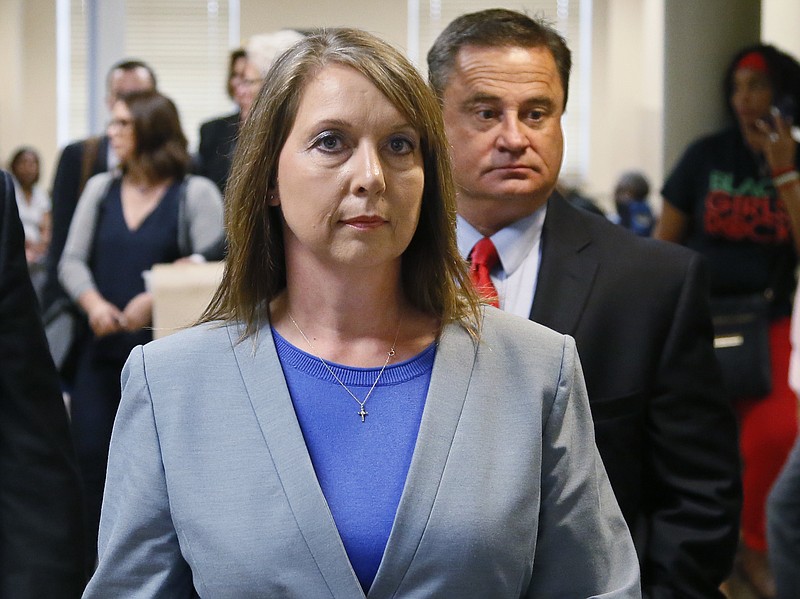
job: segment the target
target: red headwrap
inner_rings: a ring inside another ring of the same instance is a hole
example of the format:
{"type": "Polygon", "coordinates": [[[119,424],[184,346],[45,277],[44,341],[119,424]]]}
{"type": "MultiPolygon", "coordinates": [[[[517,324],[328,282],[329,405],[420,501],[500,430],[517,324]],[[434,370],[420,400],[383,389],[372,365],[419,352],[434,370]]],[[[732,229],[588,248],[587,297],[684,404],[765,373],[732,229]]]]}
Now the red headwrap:
{"type": "Polygon", "coordinates": [[[768,66],[763,54],[757,51],[753,51],[744,55],[738,62],[736,66],[736,70],[743,69],[749,69],[768,73],[768,66]]]}

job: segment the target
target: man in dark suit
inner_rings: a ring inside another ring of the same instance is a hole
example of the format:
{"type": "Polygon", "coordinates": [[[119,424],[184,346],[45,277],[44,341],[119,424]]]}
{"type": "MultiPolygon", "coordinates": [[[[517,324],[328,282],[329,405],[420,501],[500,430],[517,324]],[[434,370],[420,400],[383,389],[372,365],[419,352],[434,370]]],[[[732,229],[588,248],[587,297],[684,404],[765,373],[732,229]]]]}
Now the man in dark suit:
{"type": "MultiPolygon", "coordinates": [[[[116,168],[117,160],[109,146],[108,137],[104,135],[87,138],[68,145],[63,150],[57,167],[52,190],[52,235],[46,263],[47,269],[47,278],[43,293],[43,307],[45,311],[57,300],[66,296],[58,281],[57,267],[64,247],[74,211],[86,181],[96,174],[116,168]]],[[[106,78],[107,89],[106,101],[109,111],[120,95],[135,91],[155,89],[157,84],[155,73],[146,63],[138,60],[123,60],[113,65],[106,78]]]]}
{"type": "Polygon", "coordinates": [[[247,114],[242,112],[243,104],[242,100],[244,92],[242,83],[247,62],[247,54],[243,48],[239,48],[232,51],[229,58],[227,86],[228,96],[236,103],[239,108],[235,113],[210,120],[202,124],[200,128],[200,138],[197,159],[197,172],[215,182],[221,193],[224,193],[238,134],[240,123],[247,114]]]}
{"type": "Polygon", "coordinates": [[[24,236],[18,213],[10,175],[0,170],[0,596],[27,599],[80,597],[85,582],[84,561],[82,556],[83,536],[79,478],[56,371],[48,351],[28,273],[24,250],[24,236]]]}
{"type": "Polygon", "coordinates": [[[477,274],[489,272],[483,279],[502,309],[536,320],[576,339],[589,393],[599,449],[619,503],[636,542],[641,563],[644,595],[651,598],[722,597],[717,588],[730,571],[738,538],[740,487],[735,419],[723,393],[714,356],[704,270],[697,255],[684,249],[637,237],[601,218],[569,205],[555,191],[563,153],[562,115],[566,105],[571,58],[565,42],[553,29],[522,14],[505,10],[491,10],[459,17],[443,31],[428,54],[430,79],[443,104],[445,125],[453,150],[453,167],[458,190],[459,246],[477,274]]]}
{"type": "Polygon", "coordinates": [[[203,123],[200,128],[200,139],[198,151],[198,173],[212,180],[223,194],[225,189],[238,134],[240,122],[240,112],[217,118],[203,123]]]}

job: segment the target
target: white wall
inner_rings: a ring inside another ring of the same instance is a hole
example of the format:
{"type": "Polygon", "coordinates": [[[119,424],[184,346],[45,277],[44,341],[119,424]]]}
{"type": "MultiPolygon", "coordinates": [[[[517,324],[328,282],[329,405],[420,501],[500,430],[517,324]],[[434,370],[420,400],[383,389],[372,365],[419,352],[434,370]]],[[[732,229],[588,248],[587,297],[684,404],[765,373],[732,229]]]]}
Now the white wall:
{"type": "Polygon", "coordinates": [[[800,0],[762,0],[762,14],[761,33],[763,41],[774,45],[800,59],[800,0]]]}
{"type": "Polygon", "coordinates": [[[254,34],[282,28],[303,29],[307,28],[344,26],[361,28],[377,35],[401,49],[405,49],[407,34],[407,0],[383,0],[379,2],[372,0],[291,0],[284,2],[265,2],[261,0],[241,0],[241,32],[243,41],[254,34]]]}
{"type": "Polygon", "coordinates": [[[641,170],[654,182],[660,180],[662,168],[662,144],[663,80],[661,74],[663,50],[663,0],[594,0],[593,20],[592,122],[590,136],[590,161],[587,180],[583,186],[586,193],[597,200],[607,209],[612,205],[611,196],[615,182],[623,171],[634,169],[641,170]]]}
{"type": "Polygon", "coordinates": [[[42,159],[43,173],[41,182],[49,187],[50,172],[54,165],[56,152],[56,85],[55,0],[0,0],[0,71],[4,82],[0,90],[0,166],[5,169],[12,152],[20,145],[30,145],[39,150],[42,159]]]}

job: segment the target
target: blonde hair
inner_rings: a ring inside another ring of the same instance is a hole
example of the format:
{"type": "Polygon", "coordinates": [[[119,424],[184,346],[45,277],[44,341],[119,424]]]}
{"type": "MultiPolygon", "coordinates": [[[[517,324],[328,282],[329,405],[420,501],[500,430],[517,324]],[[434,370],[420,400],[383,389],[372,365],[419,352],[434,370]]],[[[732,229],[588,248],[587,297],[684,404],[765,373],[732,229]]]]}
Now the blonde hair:
{"type": "Polygon", "coordinates": [[[441,111],[435,95],[409,61],[391,46],[368,33],[353,29],[320,30],[305,38],[277,60],[271,69],[241,132],[226,193],[226,225],[229,238],[228,258],[222,282],[200,322],[237,321],[246,324],[245,336],[255,333],[267,318],[268,303],[286,288],[286,269],[280,209],[268,206],[267,195],[275,183],[280,152],[294,124],[300,99],[306,84],[319,70],[332,63],[351,67],[369,79],[409,121],[420,135],[425,178],[419,222],[411,241],[401,257],[401,284],[408,301],[416,308],[445,322],[459,321],[475,336],[479,330],[480,301],[470,282],[466,265],[458,251],[455,234],[456,199],[441,111]]]}

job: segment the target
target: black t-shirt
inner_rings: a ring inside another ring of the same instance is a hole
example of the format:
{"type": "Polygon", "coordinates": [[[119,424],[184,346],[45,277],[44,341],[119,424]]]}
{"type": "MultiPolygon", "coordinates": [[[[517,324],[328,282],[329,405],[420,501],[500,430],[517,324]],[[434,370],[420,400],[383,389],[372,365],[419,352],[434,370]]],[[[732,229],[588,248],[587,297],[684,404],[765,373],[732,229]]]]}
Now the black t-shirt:
{"type": "Polygon", "coordinates": [[[662,195],[667,201],[690,218],[687,246],[705,255],[710,269],[712,295],[741,294],[759,292],[771,287],[775,294],[775,308],[778,313],[789,313],[791,306],[791,294],[794,288],[795,253],[788,212],[777,196],[768,168],[749,150],[737,128],[730,128],[694,142],[684,154],[662,188],[662,195]]]}

